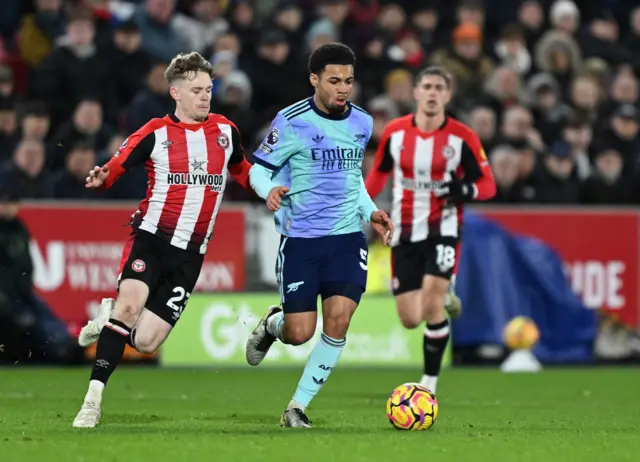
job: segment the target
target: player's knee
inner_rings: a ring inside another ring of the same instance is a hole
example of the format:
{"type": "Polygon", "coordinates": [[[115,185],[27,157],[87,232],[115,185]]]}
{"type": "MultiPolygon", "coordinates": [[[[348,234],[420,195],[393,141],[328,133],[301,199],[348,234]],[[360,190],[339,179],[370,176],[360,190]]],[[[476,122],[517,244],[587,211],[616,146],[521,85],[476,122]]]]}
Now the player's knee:
{"type": "Polygon", "coordinates": [[[127,325],[131,326],[135,325],[142,311],[142,307],[137,306],[137,305],[133,300],[125,299],[123,300],[119,299],[116,303],[114,310],[113,317],[126,324],[127,325]]]}
{"type": "Polygon", "coordinates": [[[420,291],[411,291],[398,295],[396,299],[398,316],[403,326],[408,329],[413,329],[419,327],[424,320],[424,310],[421,301],[421,295],[420,291]]]}
{"type": "Polygon", "coordinates": [[[159,342],[154,340],[150,341],[141,341],[137,340],[135,344],[136,350],[144,354],[151,354],[155,352],[159,346],[159,342]]]}
{"type": "Polygon", "coordinates": [[[420,326],[424,320],[420,314],[402,315],[402,313],[399,317],[402,324],[404,328],[409,329],[414,329],[420,326]]]}
{"type": "Polygon", "coordinates": [[[287,344],[294,345],[301,345],[307,342],[312,338],[315,331],[315,325],[304,325],[306,324],[291,325],[285,322],[283,336],[285,339],[287,344]]]}
{"type": "Polygon", "coordinates": [[[128,279],[121,282],[119,293],[114,309],[114,317],[124,323],[132,327],[135,325],[142,312],[148,293],[148,288],[144,282],[128,279]]]}
{"type": "Polygon", "coordinates": [[[336,315],[328,316],[323,317],[323,332],[328,336],[332,338],[339,339],[345,338],[347,332],[350,324],[351,317],[351,313],[347,312],[343,312],[336,315]]]}

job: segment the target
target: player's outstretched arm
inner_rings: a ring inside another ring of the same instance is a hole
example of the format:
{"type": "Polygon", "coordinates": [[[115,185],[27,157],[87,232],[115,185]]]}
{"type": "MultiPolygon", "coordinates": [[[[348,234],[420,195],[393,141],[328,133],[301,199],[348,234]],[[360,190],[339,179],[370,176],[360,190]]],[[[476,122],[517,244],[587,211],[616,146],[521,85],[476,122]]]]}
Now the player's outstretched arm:
{"type": "Polygon", "coordinates": [[[90,171],[86,180],[86,188],[97,189],[104,188],[109,189],[117,180],[121,176],[129,169],[138,165],[144,164],[150,157],[155,145],[155,130],[163,123],[161,119],[154,119],[124,141],[120,148],[106,164],[101,167],[96,166],[90,171]]]}
{"type": "Polygon", "coordinates": [[[250,184],[258,196],[265,200],[269,209],[276,212],[280,208],[282,199],[290,189],[284,186],[279,186],[272,181],[272,172],[264,166],[258,164],[254,164],[249,171],[249,178],[250,184]]]}

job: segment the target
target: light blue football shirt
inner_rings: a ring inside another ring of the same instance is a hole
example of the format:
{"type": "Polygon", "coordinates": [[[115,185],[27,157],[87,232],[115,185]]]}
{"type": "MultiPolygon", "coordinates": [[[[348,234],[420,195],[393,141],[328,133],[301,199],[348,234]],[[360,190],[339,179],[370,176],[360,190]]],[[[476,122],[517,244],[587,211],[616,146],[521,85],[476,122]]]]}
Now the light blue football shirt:
{"type": "Polygon", "coordinates": [[[372,134],[373,118],[362,109],[348,102],[346,111],[338,116],[332,116],[320,110],[314,103],[313,98],[308,98],[284,109],[278,113],[271,125],[269,132],[254,155],[255,163],[272,172],[271,181],[277,185],[290,187],[290,191],[283,199],[281,209],[274,215],[277,231],[285,236],[310,238],[351,233],[363,230],[363,220],[368,222],[372,212],[378,209],[365,190],[362,174],[362,163],[366,146],[372,134]]]}

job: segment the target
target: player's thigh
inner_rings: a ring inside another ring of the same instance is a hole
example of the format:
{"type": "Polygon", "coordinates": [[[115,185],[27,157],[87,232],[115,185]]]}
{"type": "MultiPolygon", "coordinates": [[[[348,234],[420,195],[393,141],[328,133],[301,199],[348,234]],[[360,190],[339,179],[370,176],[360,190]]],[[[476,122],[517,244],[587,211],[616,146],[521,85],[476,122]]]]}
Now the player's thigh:
{"type": "Polygon", "coordinates": [[[425,264],[427,257],[427,244],[425,240],[420,242],[400,244],[392,249],[392,288],[396,301],[396,307],[399,318],[404,327],[411,329],[419,326],[424,320],[424,310],[422,302],[422,286],[425,264]]]}
{"type": "Polygon", "coordinates": [[[186,307],[200,274],[204,258],[204,255],[173,248],[164,256],[164,269],[161,281],[156,290],[150,294],[146,307],[150,311],[173,327],[177,323],[186,307]]]}
{"type": "MultiPolygon", "coordinates": [[[[281,304],[285,315],[292,314],[314,312],[314,317],[317,310],[317,298],[319,294],[320,270],[320,262],[317,239],[292,238],[282,236],[276,263],[276,273],[280,290],[281,304]]],[[[290,319],[310,319],[310,316],[295,316],[290,319]]]]}
{"type": "Polygon", "coordinates": [[[458,254],[458,247],[459,239],[454,237],[442,237],[438,236],[428,238],[426,242],[426,249],[427,257],[425,261],[423,274],[437,277],[443,279],[450,280],[457,264],[458,254]]]}
{"type": "Polygon", "coordinates": [[[422,285],[422,298],[427,321],[434,322],[444,319],[444,311],[445,299],[448,292],[451,278],[456,265],[458,244],[458,239],[451,237],[436,237],[428,239],[428,250],[429,254],[426,261],[425,274],[422,285]]]}
{"type": "Polygon", "coordinates": [[[144,308],[136,326],[135,337],[135,345],[137,350],[143,353],[152,353],[157,350],[167,338],[173,327],[172,325],[148,309],[144,308]]]}
{"type": "Polygon", "coordinates": [[[324,238],[321,268],[320,292],[323,302],[323,315],[332,314],[336,311],[355,310],[366,288],[368,269],[368,248],[365,235],[359,232],[350,234],[331,236],[324,238]]]}
{"type": "Polygon", "coordinates": [[[123,251],[118,282],[118,294],[113,316],[126,322],[136,321],[146,303],[150,293],[155,291],[161,276],[163,264],[161,256],[162,243],[157,237],[145,232],[133,233],[127,242],[123,251]]]}
{"type": "MultiPolygon", "coordinates": [[[[419,291],[422,287],[422,280],[425,273],[425,266],[428,255],[426,241],[411,243],[403,243],[392,248],[391,257],[391,265],[392,287],[393,294],[397,298],[409,292],[419,291]]],[[[403,300],[408,297],[402,297],[403,300]]]]}

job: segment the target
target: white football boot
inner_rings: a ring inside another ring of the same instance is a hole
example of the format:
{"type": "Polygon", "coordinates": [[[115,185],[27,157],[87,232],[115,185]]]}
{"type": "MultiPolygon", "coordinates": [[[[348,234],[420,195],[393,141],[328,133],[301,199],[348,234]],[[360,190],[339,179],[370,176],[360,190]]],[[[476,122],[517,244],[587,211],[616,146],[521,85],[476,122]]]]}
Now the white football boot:
{"type": "Polygon", "coordinates": [[[246,344],[246,359],[249,365],[256,366],[260,364],[277,338],[268,331],[267,326],[268,319],[273,315],[282,311],[281,307],[273,305],[275,306],[270,306],[265,316],[261,319],[256,327],[249,337],[246,344]]]}
{"type": "Polygon", "coordinates": [[[462,310],[462,303],[460,298],[458,297],[453,289],[450,289],[445,298],[445,310],[447,311],[451,318],[455,319],[460,317],[462,310]]]}
{"type": "Polygon", "coordinates": [[[82,328],[78,338],[78,343],[81,347],[85,347],[97,341],[104,326],[111,316],[115,305],[115,300],[110,298],[106,298],[102,300],[98,315],[94,319],[89,321],[86,326],[82,328]]]}
{"type": "Polygon", "coordinates": [[[88,391],[85,396],[83,404],[73,423],[73,428],[93,428],[97,426],[100,420],[101,414],[101,404],[103,391],[105,386],[102,382],[95,380],[90,380],[88,391]]]}
{"type": "Polygon", "coordinates": [[[100,403],[92,401],[85,401],[82,406],[73,423],[73,428],[93,428],[97,426],[99,422],[101,415],[101,410],[100,403]]]}
{"type": "Polygon", "coordinates": [[[303,410],[296,407],[292,407],[284,412],[281,418],[280,424],[282,427],[301,428],[311,428],[311,422],[303,410]]]}

